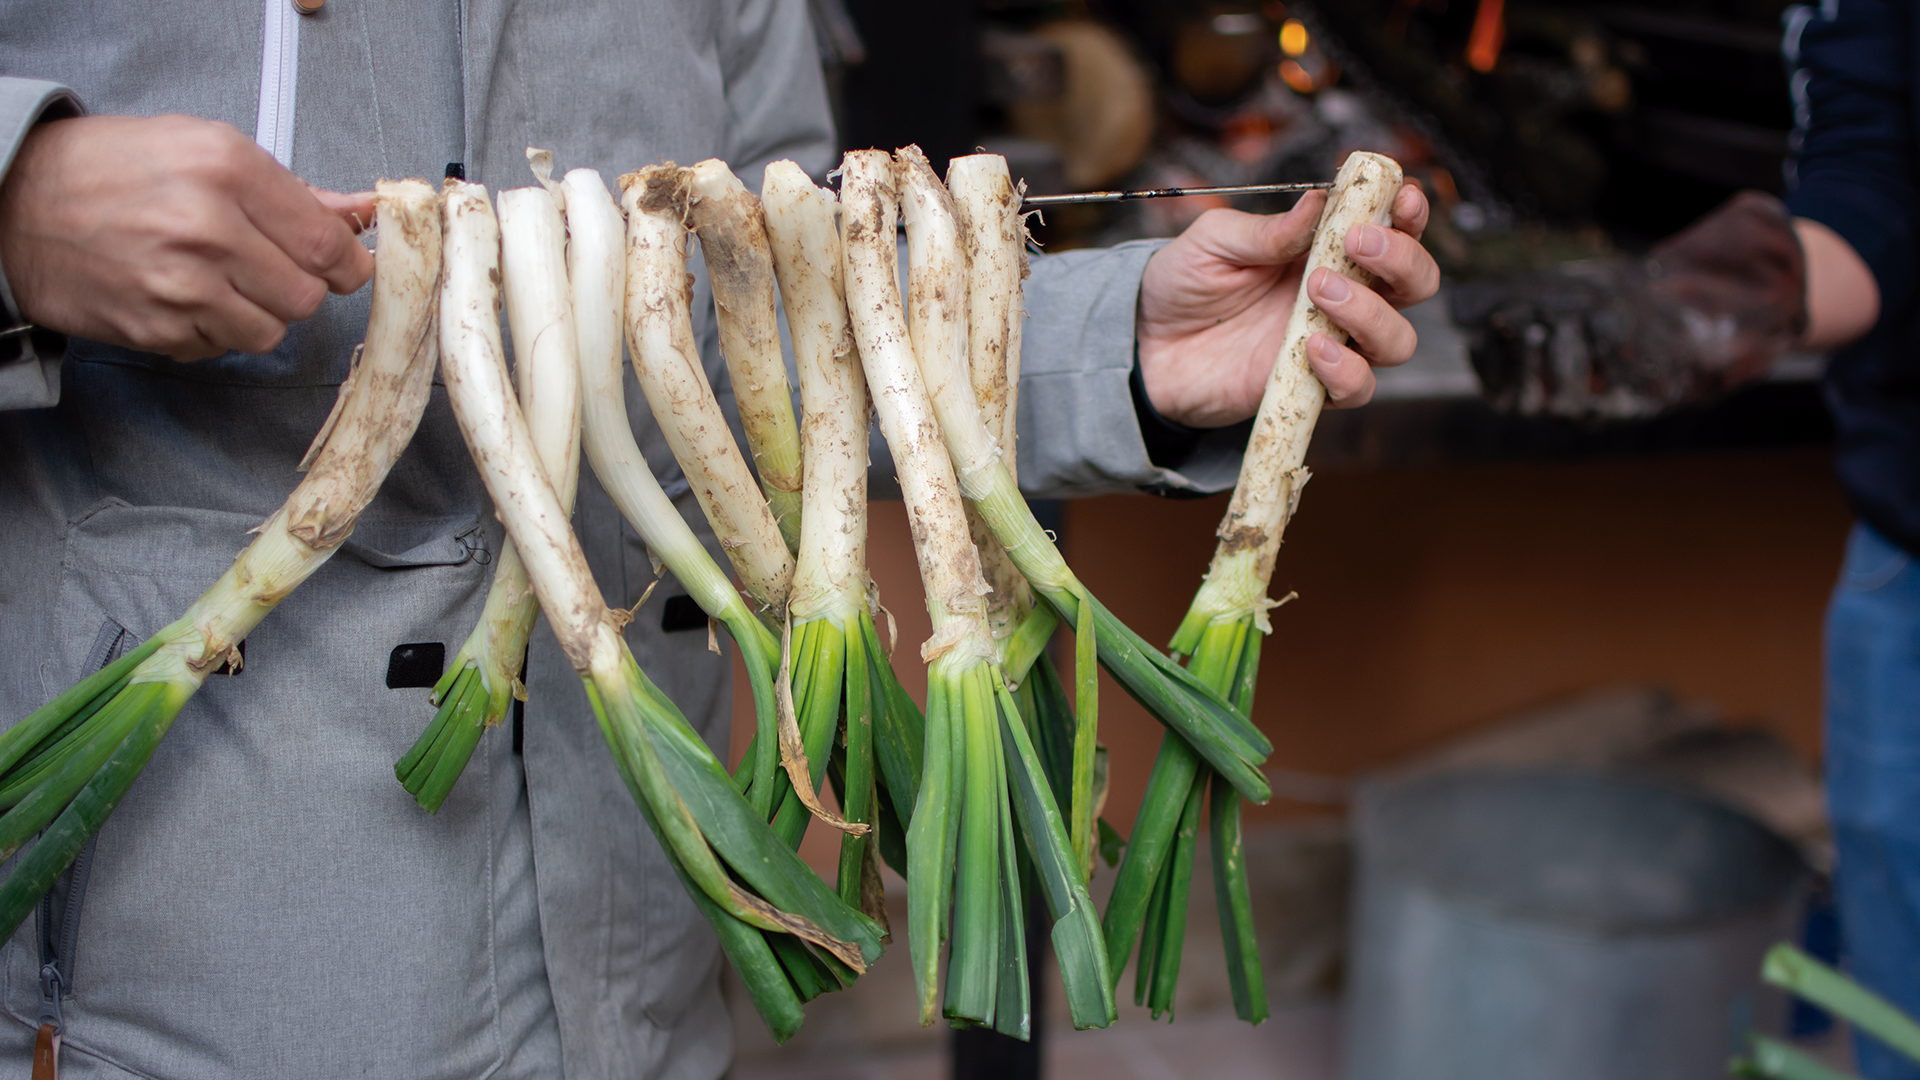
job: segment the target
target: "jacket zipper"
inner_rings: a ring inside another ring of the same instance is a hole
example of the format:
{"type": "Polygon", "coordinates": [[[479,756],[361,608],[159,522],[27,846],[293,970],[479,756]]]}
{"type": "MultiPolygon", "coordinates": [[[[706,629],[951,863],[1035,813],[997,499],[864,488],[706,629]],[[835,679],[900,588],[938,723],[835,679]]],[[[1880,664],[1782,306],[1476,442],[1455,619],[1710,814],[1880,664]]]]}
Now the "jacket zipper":
{"type": "Polygon", "coordinates": [[[255,141],[283,166],[290,168],[293,139],[300,27],[301,16],[290,0],[264,0],[264,23],[262,65],[255,141]]]}
{"type": "MultiPolygon", "coordinates": [[[[57,1080],[58,1058],[64,1030],[61,1000],[72,996],[74,966],[81,909],[98,835],[90,839],[70,867],[58,877],[41,902],[38,911],[41,996],[32,1080],[57,1080]]],[[[96,671],[104,668],[138,643],[132,634],[111,619],[101,627],[83,670],[96,671]]]]}
{"type": "Polygon", "coordinates": [[[51,890],[41,901],[41,960],[40,983],[42,996],[39,1020],[43,1026],[51,1023],[57,1036],[64,1030],[60,1000],[73,994],[72,978],[81,905],[95,849],[94,840],[89,840],[66,874],[64,897],[56,900],[59,887],[51,890]]]}

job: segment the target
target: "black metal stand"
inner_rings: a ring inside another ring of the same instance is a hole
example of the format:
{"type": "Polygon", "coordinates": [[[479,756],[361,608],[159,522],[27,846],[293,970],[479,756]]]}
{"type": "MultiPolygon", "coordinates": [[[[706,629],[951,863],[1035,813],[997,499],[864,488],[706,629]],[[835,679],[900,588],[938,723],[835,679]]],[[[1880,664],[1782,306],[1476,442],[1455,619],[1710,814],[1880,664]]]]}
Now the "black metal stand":
{"type": "Polygon", "coordinates": [[[950,1034],[951,1080],[1040,1080],[1043,1073],[1046,957],[1050,938],[1047,930],[1052,921],[1044,903],[1029,904],[1026,921],[1028,976],[1030,988],[1030,1038],[1024,1042],[987,1028],[955,1029],[950,1034]]]}

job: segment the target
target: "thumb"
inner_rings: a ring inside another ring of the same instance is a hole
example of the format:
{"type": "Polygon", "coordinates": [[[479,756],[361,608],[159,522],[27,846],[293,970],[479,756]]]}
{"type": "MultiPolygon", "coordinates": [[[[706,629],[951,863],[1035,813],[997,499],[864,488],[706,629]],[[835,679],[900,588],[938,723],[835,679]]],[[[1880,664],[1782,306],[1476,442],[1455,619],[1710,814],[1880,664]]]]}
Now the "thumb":
{"type": "Polygon", "coordinates": [[[1310,247],[1326,198],[1324,191],[1307,192],[1289,211],[1276,215],[1261,215],[1229,210],[1212,211],[1197,219],[1190,229],[1193,238],[1206,253],[1226,263],[1239,266],[1269,266],[1282,264],[1305,255],[1310,247]]]}

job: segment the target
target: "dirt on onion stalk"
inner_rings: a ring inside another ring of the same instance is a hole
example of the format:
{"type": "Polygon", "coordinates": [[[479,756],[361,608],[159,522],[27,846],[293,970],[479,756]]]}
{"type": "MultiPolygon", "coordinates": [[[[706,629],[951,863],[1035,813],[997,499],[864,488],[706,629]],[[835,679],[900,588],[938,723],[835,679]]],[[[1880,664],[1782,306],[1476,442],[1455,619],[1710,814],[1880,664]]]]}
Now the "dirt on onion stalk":
{"type": "MultiPolygon", "coordinates": [[[[1075,1025],[1103,1027],[1116,1017],[1105,975],[1106,960],[1067,827],[1007,684],[984,616],[987,587],[966,523],[956,462],[949,458],[923,373],[933,352],[958,368],[961,388],[968,398],[964,326],[951,317],[909,330],[897,279],[896,221],[900,187],[890,155],[873,150],[847,154],[842,175],[844,263],[848,310],[866,377],[899,477],[934,630],[921,652],[930,667],[922,770],[907,832],[910,946],[923,1024],[942,1011],[959,1022],[990,1025],[1006,1034],[1025,1038],[1031,1019],[1024,946],[1024,900],[1018,856],[1022,842],[1054,920],[1052,936],[1075,1025]],[[952,944],[943,1005],[938,987],[940,945],[950,935],[952,944]]],[[[952,295],[965,297],[963,280],[952,295]]]]}
{"type": "Polygon", "coordinates": [[[563,651],[581,677],[616,763],[634,798],[777,1039],[783,1040],[799,1029],[803,999],[856,978],[881,951],[882,928],[842,901],[775,835],[678,710],[642,673],[620,633],[627,614],[607,609],[563,508],[545,475],[506,375],[497,321],[499,232],[483,188],[450,180],[446,196],[446,266],[441,293],[442,371],[457,422],[563,651]]]}
{"type": "MultiPolygon", "coordinates": [[[[861,363],[847,314],[836,201],[791,161],[769,164],[761,191],[767,231],[794,344],[805,419],[800,433],[806,464],[800,545],[789,609],[792,624],[789,677],[801,760],[810,764],[812,786],[834,777],[846,820],[873,826],[874,833],[843,833],[837,885],[842,898],[879,918],[885,910],[878,855],[906,873],[905,821],[918,791],[925,719],[898,682],[874,624],[874,591],[866,566],[869,401],[861,363]]],[[[776,827],[797,846],[809,819],[798,794],[785,795],[776,827]]]]}
{"type": "Polygon", "coordinates": [[[743,585],[775,626],[784,619],[794,562],[775,517],[736,444],[710,384],[693,333],[690,305],[692,280],[686,270],[691,172],[670,163],[646,168],[621,176],[622,206],[627,214],[625,325],[629,350],[640,385],[675,457],[743,585]]]}
{"type": "Polygon", "coordinates": [[[0,923],[10,936],[105,821],[193,694],[216,669],[238,670],[240,641],[340,548],[413,435],[430,392],[435,353],[433,292],[442,258],[440,202],[430,185],[410,179],[376,185],[376,223],[379,233],[368,331],[331,412],[300,466],[307,474],[223,576],[178,619],[119,660],[83,679],[0,736],[0,858],[10,858],[38,834],[39,838],[0,884],[0,923]]]}
{"type": "MultiPolygon", "coordinates": [[[[1158,1015],[1171,1012],[1184,939],[1188,888],[1197,856],[1199,819],[1208,815],[1215,890],[1236,1013],[1255,1024],[1268,1015],[1241,843],[1241,796],[1179,739],[1164,738],[1105,914],[1104,927],[1116,977],[1138,938],[1141,952],[1136,967],[1135,999],[1158,1015]]],[[[1258,414],[1211,568],[1171,645],[1174,654],[1189,656],[1188,670],[1230,700],[1240,714],[1250,719],[1262,640],[1269,631],[1267,592],[1280,541],[1307,478],[1303,457],[1326,394],[1305,358],[1307,341],[1316,332],[1344,342],[1345,336],[1311,303],[1303,286],[1300,290],[1258,414]]],[[[1372,278],[1345,255],[1345,233],[1358,221],[1386,224],[1403,176],[1396,162],[1377,154],[1354,153],[1345,161],[1323,210],[1301,281],[1321,266],[1369,284],[1372,278]]]]}
{"type": "MultiPolygon", "coordinates": [[[[507,190],[498,195],[502,240],[503,291],[515,355],[516,386],[543,469],[567,508],[573,504],[580,457],[580,392],[575,321],[567,265],[567,227],[562,215],[563,198],[551,180],[551,154],[530,148],[529,160],[542,186],[507,190]]],[[[509,540],[504,543],[480,620],[433,689],[431,700],[439,711],[413,747],[395,765],[396,776],[424,809],[436,813],[464,770],[483,733],[501,724],[514,700],[526,700],[522,676],[528,644],[539,609],[518,551],[509,540]]]]}
{"type": "Polygon", "coordinates": [[[699,238],[715,302],[721,352],[726,362],[747,441],[769,505],[790,551],[797,553],[801,526],[803,473],[801,446],[778,332],[774,267],[760,199],[746,189],[724,162],[711,158],[688,169],[689,221],[699,238]]]}

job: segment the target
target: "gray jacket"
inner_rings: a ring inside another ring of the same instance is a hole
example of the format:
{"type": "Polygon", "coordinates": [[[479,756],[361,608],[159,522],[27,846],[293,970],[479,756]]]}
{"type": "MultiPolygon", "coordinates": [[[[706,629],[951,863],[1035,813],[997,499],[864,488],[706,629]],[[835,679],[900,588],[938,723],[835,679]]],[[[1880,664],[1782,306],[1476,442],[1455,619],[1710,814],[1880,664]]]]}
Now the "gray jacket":
{"type": "MultiPolygon", "coordinates": [[[[439,815],[421,813],[393,778],[392,765],[432,715],[423,690],[385,685],[396,645],[441,642],[451,655],[476,621],[501,535],[438,389],[418,434],[346,548],[249,637],[244,674],[208,681],[101,834],[83,906],[63,1062],[69,1077],[714,1077],[729,1061],[728,1021],[717,988],[719,953],[617,778],[578,682],[543,628],[532,642],[522,748],[504,731],[489,736],[439,815]]],[[[263,63],[262,3],[10,0],[0,27],[0,177],[25,131],[49,110],[198,115],[255,130],[262,85],[298,86],[274,123],[293,170],[318,186],[358,191],[379,177],[438,176],[451,160],[494,189],[529,183],[521,150],[532,143],[609,177],[647,162],[724,157],[756,188],[765,161],[791,156],[817,175],[830,167],[834,142],[803,0],[475,0],[403,3],[335,0],[298,24],[297,73],[263,63]]],[[[14,648],[0,651],[0,717],[21,717],[81,675],[96,641],[156,632],[209,585],[296,482],[295,464],[328,410],[367,315],[365,292],[332,299],[270,356],[233,356],[187,365],[83,340],[22,356],[0,375],[0,534],[9,570],[0,580],[0,617],[14,648]]],[[[1040,260],[1030,287],[1021,411],[1023,479],[1035,493],[1079,493],[1191,482],[1148,465],[1126,391],[1138,279],[1150,246],[1040,260]]],[[[727,733],[729,660],[709,653],[705,633],[666,633],[644,613],[627,634],[639,662],[718,748],[727,733]]],[[[588,473],[574,523],[609,601],[630,605],[653,577],[643,548],[588,473]]],[[[38,950],[31,919],[0,956],[0,1076],[25,1075],[39,1007],[38,950]]],[[[650,463],[703,537],[711,537],[630,379],[629,405],[650,463]]],[[[701,330],[716,387],[729,399],[708,310],[701,330]]]]}

